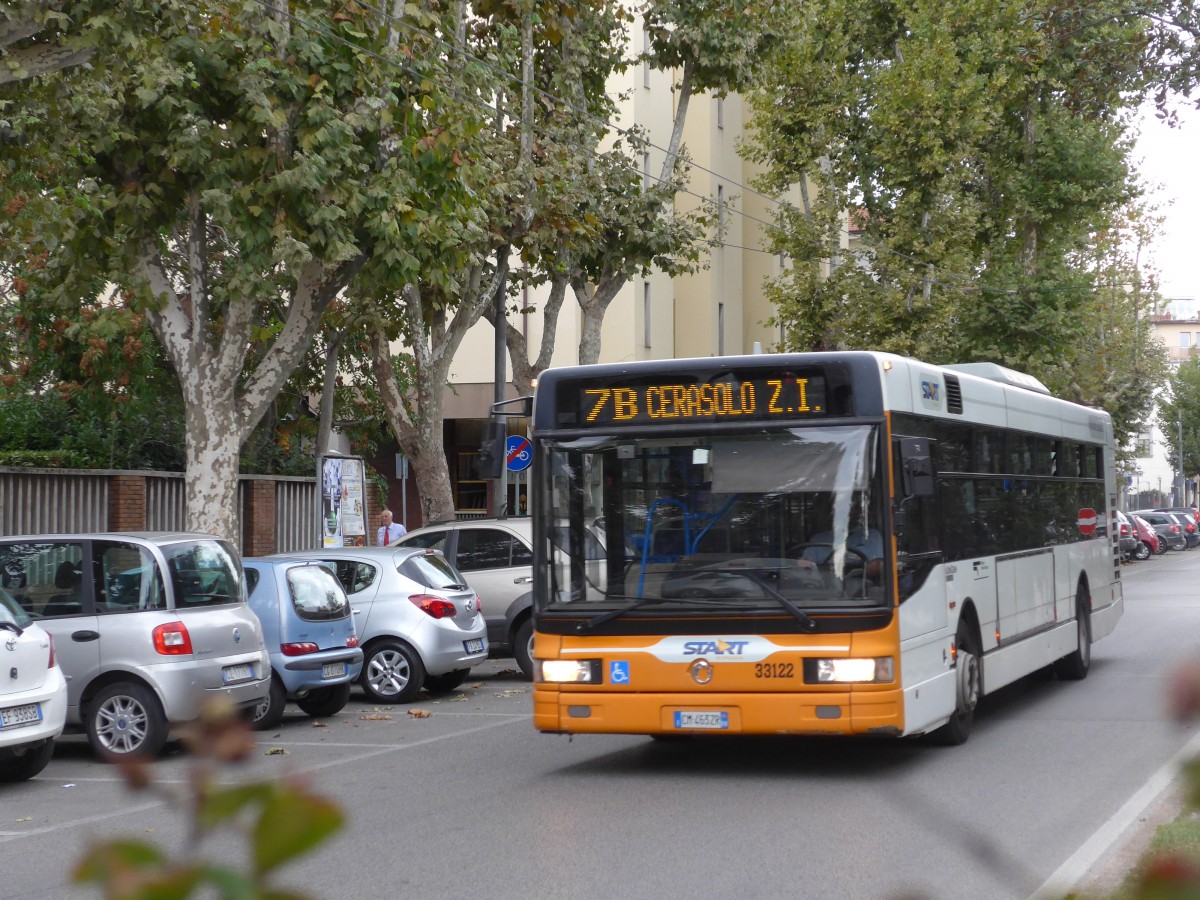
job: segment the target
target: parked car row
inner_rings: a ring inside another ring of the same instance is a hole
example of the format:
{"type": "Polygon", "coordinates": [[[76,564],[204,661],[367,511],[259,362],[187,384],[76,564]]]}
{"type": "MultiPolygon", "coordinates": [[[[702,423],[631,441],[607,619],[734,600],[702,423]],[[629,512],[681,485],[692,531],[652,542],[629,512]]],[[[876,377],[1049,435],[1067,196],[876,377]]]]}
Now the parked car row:
{"type": "Polygon", "coordinates": [[[1169,508],[1165,509],[1137,510],[1127,513],[1117,512],[1120,551],[1123,559],[1143,560],[1170,550],[1180,551],[1200,546],[1200,515],[1196,510],[1188,508],[1169,508]]]}
{"type": "Polygon", "coordinates": [[[488,653],[487,631],[478,596],[440,551],[418,547],[333,549],[240,560],[231,546],[216,537],[183,533],[26,535],[0,539],[0,661],[10,677],[0,683],[0,782],[35,776],[51,758],[54,740],[66,730],[85,732],[95,752],[107,760],[158,754],[174,726],[196,719],[207,697],[222,696],[260,729],[277,725],[289,700],[311,716],[329,716],[344,708],[356,679],[370,698],[381,703],[409,700],[420,690],[452,691],[488,653]]]}

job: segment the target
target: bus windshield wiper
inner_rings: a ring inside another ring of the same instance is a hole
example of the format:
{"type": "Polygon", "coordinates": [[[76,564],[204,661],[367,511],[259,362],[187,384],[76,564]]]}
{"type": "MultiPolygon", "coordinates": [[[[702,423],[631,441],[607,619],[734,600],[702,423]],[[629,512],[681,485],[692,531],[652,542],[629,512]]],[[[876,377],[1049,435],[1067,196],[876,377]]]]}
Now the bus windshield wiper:
{"type": "Polygon", "coordinates": [[[705,571],[710,571],[733,575],[746,578],[762,589],[798,620],[806,631],[813,632],[817,629],[817,622],[761,577],[751,570],[739,568],[706,568],[705,571]]]}
{"type": "Polygon", "coordinates": [[[751,579],[758,584],[784,608],[795,617],[806,631],[815,632],[817,628],[817,622],[810,616],[793,603],[781,593],[756,575],[751,574],[751,579]]]}
{"type": "Polygon", "coordinates": [[[620,617],[634,610],[647,606],[665,603],[703,604],[707,603],[712,604],[716,603],[724,605],[724,601],[716,601],[693,598],[641,597],[626,605],[597,615],[576,626],[577,632],[587,632],[605,623],[620,617]]]}

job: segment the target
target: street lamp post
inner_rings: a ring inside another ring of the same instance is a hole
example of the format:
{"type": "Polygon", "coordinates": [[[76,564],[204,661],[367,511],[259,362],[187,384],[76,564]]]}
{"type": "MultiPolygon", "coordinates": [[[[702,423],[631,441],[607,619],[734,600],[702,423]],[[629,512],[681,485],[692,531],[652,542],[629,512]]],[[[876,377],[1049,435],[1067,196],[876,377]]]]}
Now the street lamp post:
{"type": "Polygon", "coordinates": [[[1184,465],[1182,429],[1182,415],[1180,410],[1177,419],[1177,448],[1179,479],[1179,494],[1175,504],[1181,506],[1187,503],[1185,484],[1184,465]]]}

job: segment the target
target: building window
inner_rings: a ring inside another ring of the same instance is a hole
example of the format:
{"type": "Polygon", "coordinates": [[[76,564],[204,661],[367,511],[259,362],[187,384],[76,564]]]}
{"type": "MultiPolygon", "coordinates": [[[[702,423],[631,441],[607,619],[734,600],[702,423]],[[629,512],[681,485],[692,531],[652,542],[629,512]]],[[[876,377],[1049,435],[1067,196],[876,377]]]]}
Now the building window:
{"type": "Polygon", "coordinates": [[[721,356],[725,355],[725,304],[722,302],[718,302],[718,341],[717,354],[721,356]]]}
{"type": "Polygon", "coordinates": [[[1183,349],[1187,349],[1191,347],[1191,332],[1180,332],[1180,347],[1183,349]]]}
{"type": "Polygon", "coordinates": [[[643,347],[648,348],[652,347],[651,338],[651,286],[649,281],[643,281],[643,347]]]}
{"type": "Polygon", "coordinates": [[[723,242],[725,235],[725,229],[726,225],[725,218],[725,210],[724,189],[723,185],[718,185],[717,190],[718,222],[718,240],[723,242]]]}
{"type": "Polygon", "coordinates": [[[643,54],[644,54],[642,66],[643,76],[643,85],[646,89],[650,87],[650,75],[651,71],[650,62],[648,57],[651,43],[649,29],[643,29],[643,54]]]}
{"type": "Polygon", "coordinates": [[[650,153],[646,150],[642,155],[642,185],[644,191],[649,189],[650,185],[650,153]]]}

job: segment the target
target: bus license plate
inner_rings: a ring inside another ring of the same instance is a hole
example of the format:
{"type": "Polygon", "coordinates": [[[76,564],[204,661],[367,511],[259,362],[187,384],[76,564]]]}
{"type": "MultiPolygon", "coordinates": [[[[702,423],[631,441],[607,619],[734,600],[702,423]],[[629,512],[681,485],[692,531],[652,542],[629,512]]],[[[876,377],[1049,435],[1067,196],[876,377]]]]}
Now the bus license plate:
{"type": "Polygon", "coordinates": [[[225,667],[222,672],[223,680],[226,685],[248,680],[253,678],[253,670],[251,666],[247,664],[241,664],[225,667]]]}
{"type": "Polygon", "coordinates": [[[4,729],[39,723],[42,719],[42,712],[39,703],[0,709],[0,728],[4,729]]]}
{"type": "Polygon", "coordinates": [[[466,652],[471,653],[476,653],[484,651],[484,643],[482,639],[474,639],[464,641],[466,652]]]}
{"type": "Polygon", "coordinates": [[[674,716],[674,724],[676,728],[725,729],[729,727],[728,715],[727,711],[675,711],[674,716]]]}
{"type": "Polygon", "coordinates": [[[343,676],[346,670],[344,662],[322,664],[322,678],[330,678],[343,676]]]}

